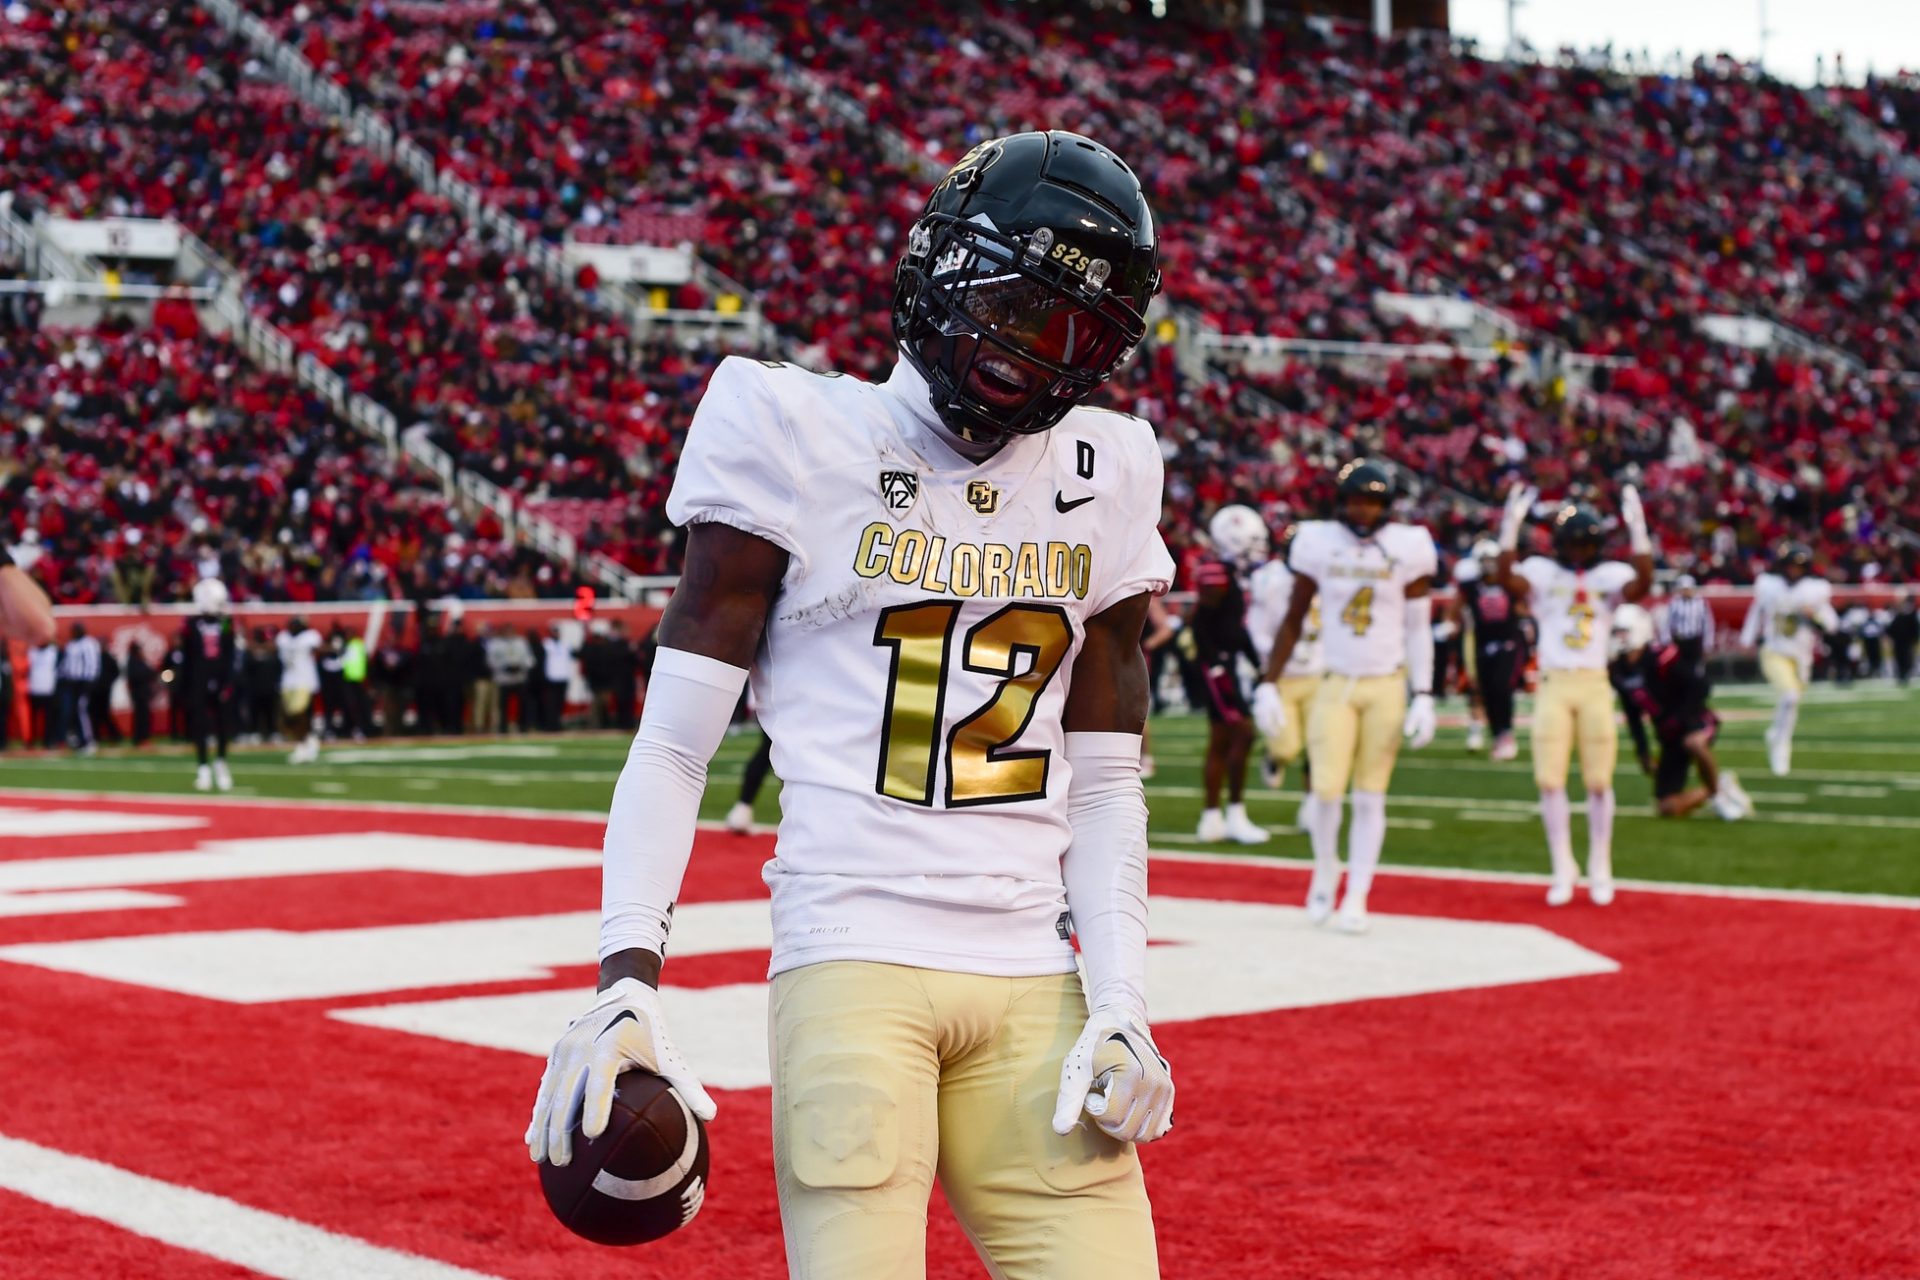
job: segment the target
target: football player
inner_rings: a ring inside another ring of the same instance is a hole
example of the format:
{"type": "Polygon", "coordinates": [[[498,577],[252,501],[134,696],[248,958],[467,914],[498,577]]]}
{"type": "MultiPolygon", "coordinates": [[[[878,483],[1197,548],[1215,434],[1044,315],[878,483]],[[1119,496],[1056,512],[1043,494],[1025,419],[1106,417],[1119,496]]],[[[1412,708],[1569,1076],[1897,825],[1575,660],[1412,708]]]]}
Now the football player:
{"type": "Polygon", "coordinates": [[[774,1166],[791,1276],[817,1280],[923,1275],[928,1202],[934,1178],[995,1274],[1018,1280],[1156,1277],[1155,1235],[1135,1144],[1164,1136],[1173,1121],[1174,1081],[1148,1027],[1145,993],[1147,813],[1138,771],[1148,694],[1141,639],[1150,597],[1168,588],[1174,566],[1159,534],[1163,460],[1149,423],[1081,406],[1138,344],[1160,276],[1154,224],[1135,174],[1105,146],[1061,131],[1016,134],[974,147],[937,186],[905,240],[892,312],[900,359],[883,385],[737,357],[720,363],[696,411],[667,505],[686,535],[683,576],[664,615],[644,714],[613,799],[606,841],[599,995],[551,1054],[527,1136],[532,1158],[569,1162],[575,1119],[589,1137],[605,1131],[616,1074],[635,1066],[663,1075],[703,1118],[715,1107],[673,1042],[656,988],[708,768],[750,672],[783,790],[777,852],[763,872],[773,900],[770,1015],[774,1166]]]}
{"type": "MultiPolygon", "coordinates": [[[[1325,670],[1318,599],[1310,606],[1299,639],[1276,686],[1287,711],[1285,731],[1280,737],[1265,740],[1267,787],[1277,789],[1283,785],[1287,768],[1304,753],[1307,713],[1325,670]]],[[[1298,525],[1291,526],[1282,537],[1279,555],[1267,559],[1250,575],[1248,627],[1263,672],[1292,598],[1294,575],[1286,561],[1298,525]]],[[[1297,830],[1311,832],[1314,802],[1310,763],[1303,771],[1303,796],[1296,820],[1297,830]]]]}
{"type": "Polygon", "coordinates": [[[1753,803],[1732,771],[1721,769],[1711,750],[1719,722],[1706,704],[1710,688],[1702,667],[1677,642],[1655,643],[1653,617],[1638,604],[1622,604],[1613,615],[1613,655],[1608,674],[1624,708],[1642,771],[1654,779],[1655,811],[1662,817],[1683,817],[1711,800],[1722,818],[1733,822],[1752,814],[1753,803]],[[1651,751],[1646,725],[1651,722],[1660,747],[1657,766],[1651,751]],[[1703,785],[1689,788],[1686,781],[1697,765],[1703,785]]]}
{"type": "Polygon", "coordinates": [[[205,792],[217,786],[221,792],[232,790],[233,782],[226,757],[233,726],[233,700],[238,671],[238,648],[231,620],[227,615],[230,592],[218,578],[202,578],[194,584],[192,594],[197,613],[185,630],[182,650],[181,687],[186,699],[188,725],[197,753],[196,789],[205,792]],[[210,761],[209,741],[217,745],[217,752],[210,761]]]}
{"type": "Polygon", "coordinates": [[[1621,490],[1620,511],[1630,539],[1631,564],[1601,559],[1603,524],[1589,506],[1567,502],[1558,509],[1552,524],[1553,557],[1535,555],[1515,564],[1519,534],[1538,497],[1535,489],[1518,485],[1510,492],[1503,515],[1494,579],[1531,612],[1537,627],[1540,680],[1534,706],[1532,741],[1535,775],[1552,868],[1547,902],[1557,907],[1571,902],[1580,873],[1571,844],[1571,810],[1567,787],[1568,768],[1577,742],[1588,809],[1590,898],[1596,905],[1607,905],[1614,897],[1611,852],[1615,800],[1612,782],[1618,747],[1618,733],[1607,665],[1614,610],[1645,597],[1653,582],[1652,548],[1639,495],[1630,484],[1621,490]]]}
{"type": "Polygon", "coordinates": [[[1743,624],[1741,639],[1746,648],[1759,644],[1761,671],[1778,696],[1772,721],[1765,733],[1770,771],[1776,776],[1786,776],[1790,771],[1793,734],[1801,699],[1810,680],[1816,639],[1824,633],[1831,633],[1839,626],[1830,583],[1813,573],[1813,554],[1805,545],[1788,542],[1777,548],[1772,572],[1761,574],[1756,581],[1753,600],[1743,624]]]}
{"type": "MultiPolygon", "coordinates": [[[[1456,578],[1458,589],[1453,608],[1467,635],[1463,648],[1472,658],[1474,691],[1494,740],[1488,757],[1495,761],[1514,761],[1518,752],[1513,729],[1515,696],[1519,685],[1522,648],[1520,615],[1513,598],[1496,574],[1500,546],[1492,540],[1483,540],[1474,546],[1472,558],[1461,563],[1456,578]]],[[[1478,748],[1470,732],[1469,750],[1478,748]]]]}
{"type": "Polygon", "coordinates": [[[313,764],[319,759],[321,726],[313,704],[319,685],[318,653],[324,642],[321,634],[298,615],[275,638],[281,665],[280,687],[286,737],[297,743],[289,756],[289,764],[313,764]]]}
{"type": "Polygon", "coordinates": [[[1308,712],[1306,733],[1315,803],[1310,817],[1314,867],[1307,903],[1308,918],[1317,925],[1332,915],[1340,876],[1338,844],[1344,794],[1352,781],[1354,814],[1348,841],[1348,880],[1336,927],[1354,934],[1368,929],[1367,901],[1385,837],[1385,796],[1402,735],[1417,749],[1431,742],[1437,725],[1432,695],[1433,639],[1430,591],[1438,554],[1425,528],[1386,520],[1394,485],[1384,466],[1357,459],[1342,467],[1336,487],[1337,520],[1304,522],[1296,531],[1288,557],[1294,580],[1292,594],[1255,695],[1255,718],[1269,739],[1285,736],[1292,715],[1278,687],[1319,597],[1326,670],[1308,712]]]}
{"type": "Polygon", "coordinates": [[[1196,834],[1205,842],[1265,843],[1270,833],[1251,822],[1244,807],[1244,789],[1254,730],[1238,667],[1242,657],[1258,666],[1257,650],[1249,632],[1245,576],[1269,555],[1269,535],[1264,520],[1249,507],[1233,503],[1218,510],[1209,522],[1209,534],[1216,556],[1197,565],[1192,576],[1197,598],[1186,630],[1193,643],[1193,657],[1205,687],[1209,734],[1203,765],[1204,806],[1196,834]],[[1219,807],[1223,785],[1229,802],[1224,811],[1219,807]]]}

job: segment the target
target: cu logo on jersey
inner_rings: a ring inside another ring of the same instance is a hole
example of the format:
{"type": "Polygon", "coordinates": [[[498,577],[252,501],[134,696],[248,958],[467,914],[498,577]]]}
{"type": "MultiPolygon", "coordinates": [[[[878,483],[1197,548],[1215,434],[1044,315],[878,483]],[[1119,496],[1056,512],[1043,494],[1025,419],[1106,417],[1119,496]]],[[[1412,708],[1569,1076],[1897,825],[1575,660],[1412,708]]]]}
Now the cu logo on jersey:
{"type": "Polygon", "coordinates": [[[879,487],[885,508],[893,515],[900,516],[911,510],[917,500],[919,490],[918,477],[913,472],[894,470],[882,470],[879,475],[879,487]]]}
{"type": "Polygon", "coordinates": [[[965,500],[975,513],[981,516],[990,516],[996,513],[1000,504],[1001,490],[986,480],[977,479],[968,482],[965,492],[965,500]]]}

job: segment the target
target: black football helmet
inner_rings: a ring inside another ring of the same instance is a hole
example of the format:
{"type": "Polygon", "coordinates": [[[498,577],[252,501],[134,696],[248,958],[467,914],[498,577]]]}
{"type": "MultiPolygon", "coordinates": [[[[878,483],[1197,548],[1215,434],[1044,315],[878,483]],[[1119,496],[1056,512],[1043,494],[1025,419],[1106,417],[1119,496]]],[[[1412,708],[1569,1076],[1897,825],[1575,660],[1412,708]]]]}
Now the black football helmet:
{"type": "Polygon", "coordinates": [[[976,146],[936,185],[897,265],[891,328],[903,354],[929,385],[932,407],[948,428],[970,441],[987,445],[1049,429],[1098,387],[1130,356],[1145,334],[1145,311],[1161,282],[1154,222],[1135,173],[1110,150],[1076,133],[1050,131],[1011,135],[976,146]]]}
{"type": "Polygon", "coordinates": [[[1797,581],[1811,572],[1813,565],[1813,554],[1810,548],[1800,542],[1786,541],[1777,546],[1774,556],[1775,567],[1790,581],[1797,581]]]}
{"type": "Polygon", "coordinates": [[[1586,504],[1570,503],[1561,507],[1552,524],[1553,545],[1557,559],[1565,566],[1578,570],[1590,568],[1599,561],[1602,547],[1603,525],[1600,516],[1586,504]]]}
{"type": "Polygon", "coordinates": [[[1360,537],[1369,537],[1385,523],[1394,492],[1394,482],[1386,467],[1362,458],[1347,463],[1338,473],[1335,500],[1337,519],[1360,537]],[[1378,502],[1378,509],[1371,509],[1374,502],[1378,502]]]}

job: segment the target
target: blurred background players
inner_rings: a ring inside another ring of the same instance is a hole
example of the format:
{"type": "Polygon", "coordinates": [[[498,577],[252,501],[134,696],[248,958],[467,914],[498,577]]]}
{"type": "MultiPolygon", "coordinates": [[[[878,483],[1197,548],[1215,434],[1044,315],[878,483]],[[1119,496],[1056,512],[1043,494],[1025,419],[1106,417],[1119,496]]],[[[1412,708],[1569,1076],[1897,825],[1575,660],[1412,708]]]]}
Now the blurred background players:
{"type": "Polygon", "coordinates": [[[1658,632],[1662,643],[1674,645],[1682,658],[1704,669],[1705,658],[1713,633],[1712,615],[1704,600],[1699,597],[1696,580],[1690,575],[1682,574],[1675,581],[1675,592],[1662,612],[1658,632]]]}
{"type": "Polygon", "coordinates": [[[1894,595],[1887,627],[1895,677],[1903,687],[1909,682],[1915,663],[1916,647],[1920,647],[1920,613],[1909,590],[1901,587],[1894,595]]]}
{"type": "Polygon", "coordinates": [[[314,763],[319,757],[320,739],[314,704],[319,685],[317,654],[323,643],[321,634],[307,624],[303,617],[294,617],[288,628],[275,637],[281,668],[281,702],[287,738],[296,744],[288,760],[294,764],[314,763]]]}
{"type": "Polygon", "coordinates": [[[1614,897],[1611,851],[1615,798],[1612,783],[1618,744],[1613,695],[1607,676],[1609,640],[1617,607],[1644,598],[1653,583],[1652,547],[1638,493],[1630,484],[1621,490],[1621,516],[1630,538],[1632,564],[1601,560],[1603,523],[1597,513],[1583,504],[1564,504],[1553,519],[1553,557],[1533,556],[1514,564],[1520,532],[1538,494],[1530,487],[1518,486],[1509,494],[1500,530],[1500,553],[1493,575],[1533,616],[1537,630],[1541,679],[1534,706],[1532,741],[1535,776],[1552,867],[1547,903],[1559,907],[1571,901],[1580,873],[1571,845],[1571,809],[1566,780],[1572,753],[1577,742],[1588,808],[1590,897],[1596,905],[1607,905],[1614,897]]]}
{"type": "MultiPolygon", "coordinates": [[[[1287,712],[1285,730],[1280,737],[1264,739],[1263,780],[1271,790],[1282,787],[1287,768],[1304,753],[1307,715],[1325,669],[1319,606],[1317,596],[1306,616],[1298,642],[1276,685],[1287,712]]],[[[1252,572],[1249,581],[1248,628],[1263,671],[1292,598],[1294,575],[1286,561],[1297,525],[1282,536],[1279,555],[1269,557],[1252,572]]],[[[1310,762],[1303,771],[1303,796],[1296,820],[1297,829],[1310,832],[1314,802],[1310,762]]]]}
{"type": "Polygon", "coordinates": [[[1673,642],[1655,643],[1653,620],[1644,607],[1624,603],[1613,613],[1613,658],[1608,672],[1625,711],[1641,770],[1653,779],[1656,812],[1663,817],[1683,817],[1711,800],[1722,818],[1732,821],[1751,815],[1754,805],[1732,771],[1720,769],[1712,751],[1718,721],[1707,705],[1710,689],[1700,663],[1673,642]],[[1659,745],[1657,764],[1651,750],[1647,729],[1650,722],[1659,745]],[[1697,766],[1703,785],[1688,787],[1689,776],[1697,766]]]}
{"type": "Polygon", "coordinates": [[[1243,656],[1257,668],[1260,658],[1248,630],[1247,596],[1241,578],[1268,558],[1269,534],[1263,519],[1249,507],[1236,504],[1219,509],[1208,524],[1216,558],[1200,562],[1192,573],[1196,599],[1188,624],[1196,662],[1205,687],[1209,732],[1203,767],[1204,806],[1196,834],[1205,842],[1265,843],[1270,833],[1254,824],[1244,809],[1244,786],[1255,731],[1238,667],[1243,656]],[[1224,810],[1220,807],[1223,788],[1229,801],[1224,810]]]}
{"type": "Polygon", "coordinates": [[[1348,882],[1336,927],[1360,934],[1368,929],[1367,901],[1385,837],[1385,798],[1403,731],[1415,749],[1429,744],[1436,730],[1432,691],[1434,661],[1430,589],[1438,555],[1426,528],[1386,521],[1394,485],[1384,466],[1358,459],[1341,468],[1336,487],[1336,519],[1302,523],[1295,532],[1289,555],[1294,590],[1254,699],[1261,733],[1277,739],[1287,732],[1289,710],[1278,688],[1318,595],[1327,669],[1308,712],[1307,741],[1315,802],[1310,816],[1314,869],[1305,910],[1315,925],[1331,916],[1340,874],[1338,843],[1344,793],[1352,780],[1354,817],[1348,840],[1348,882]]]}
{"type": "MultiPolygon", "coordinates": [[[[1451,608],[1452,620],[1463,630],[1462,651],[1466,655],[1475,698],[1492,736],[1491,760],[1509,762],[1518,756],[1513,729],[1515,699],[1520,677],[1523,647],[1519,611],[1513,596],[1495,572],[1500,545],[1484,538],[1474,546],[1472,557],[1461,562],[1455,573],[1457,592],[1451,608]]],[[[1468,750],[1479,749],[1478,723],[1469,728],[1468,750]]]]}
{"type": "Polygon", "coordinates": [[[1838,628],[1830,584],[1813,573],[1812,552],[1801,543],[1785,543],[1776,553],[1773,571],[1758,576],[1752,602],[1742,628],[1742,644],[1750,648],[1759,643],[1761,672],[1778,695],[1774,716],[1766,732],[1769,766],[1774,776],[1785,776],[1790,772],[1792,741],[1798,708],[1811,675],[1816,638],[1838,628]]]}
{"type": "Polygon", "coordinates": [[[205,577],[194,584],[193,594],[196,616],[189,622],[184,635],[178,688],[187,699],[188,732],[194,743],[197,759],[195,789],[229,791],[234,786],[227,759],[229,742],[233,731],[234,701],[240,666],[238,647],[228,609],[230,595],[222,580],[205,577]],[[210,761],[209,740],[217,747],[210,761]]]}

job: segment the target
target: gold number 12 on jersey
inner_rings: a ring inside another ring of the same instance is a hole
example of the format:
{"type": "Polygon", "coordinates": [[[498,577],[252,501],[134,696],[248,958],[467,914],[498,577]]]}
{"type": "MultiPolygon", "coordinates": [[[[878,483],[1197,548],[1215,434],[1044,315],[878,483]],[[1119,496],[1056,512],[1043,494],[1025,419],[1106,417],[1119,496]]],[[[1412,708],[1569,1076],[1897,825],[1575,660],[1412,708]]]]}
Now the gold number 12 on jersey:
{"type": "MultiPolygon", "coordinates": [[[[1073,633],[1065,611],[1057,606],[1010,604],[969,629],[959,647],[960,665],[967,671],[1001,678],[989,701],[959,721],[947,735],[947,807],[1019,802],[1044,796],[1050,754],[1047,750],[1008,751],[1029,725],[1039,697],[1072,647],[1073,633]],[[1021,673],[1022,656],[1031,656],[1031,665],[1021,673]]],[[[945,694],[954,651],[953,635],[962,605],[957,602],[937,600],[883,610],[873,643],[892,651],[876,788],[882,794],[920,805],[933,805],[937,744],[944,719],[945,694]]]]}

